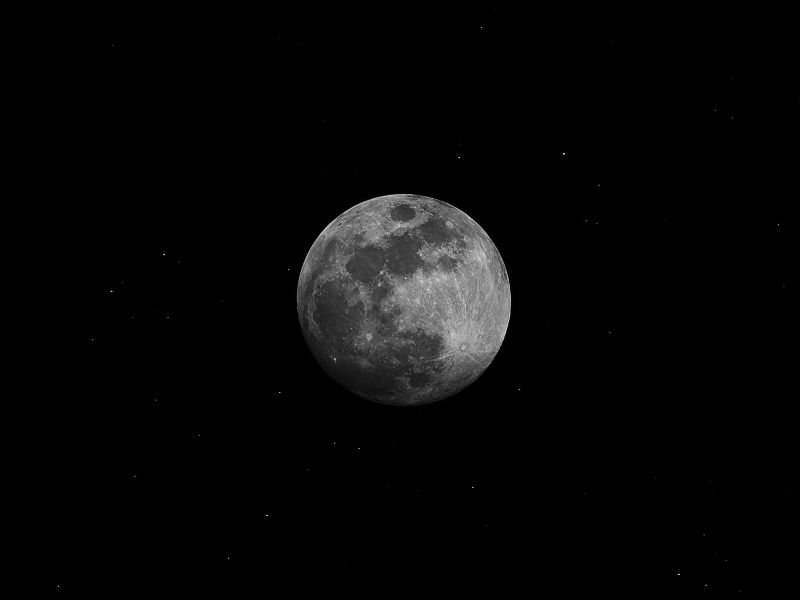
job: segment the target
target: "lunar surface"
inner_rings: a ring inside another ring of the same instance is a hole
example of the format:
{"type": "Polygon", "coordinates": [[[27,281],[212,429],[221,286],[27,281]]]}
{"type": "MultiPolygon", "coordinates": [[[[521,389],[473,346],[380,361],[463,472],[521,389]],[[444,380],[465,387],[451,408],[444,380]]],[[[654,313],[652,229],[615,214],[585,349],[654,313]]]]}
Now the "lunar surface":
{"type": "Polygon", "coordinates": [[[495,244],[477,223],[456,207],[429,197],[410,195],[392,195],[375,198],[357,205],[340,215],[320,234],[307,255],[300,274],[297,291],[297,309],[303,335],[315,359],[334,380],[357,395],[382,404],[412,406],[430,403],[452,396],[475,381],[490,364],[502,344],[510,319],[510,289],[507,271],[495,244]]]}

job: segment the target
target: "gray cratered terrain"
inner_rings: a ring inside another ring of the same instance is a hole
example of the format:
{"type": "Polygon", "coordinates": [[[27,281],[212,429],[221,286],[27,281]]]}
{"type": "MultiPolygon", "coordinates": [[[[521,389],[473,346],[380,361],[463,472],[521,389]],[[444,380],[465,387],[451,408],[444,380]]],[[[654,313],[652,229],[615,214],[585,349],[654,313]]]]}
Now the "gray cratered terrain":
{"type": "Polygon", "coordinates": [[[452,205],[428,197],[400,194],[375,198],[354,206],[334,220],[319,236],[308,253],[300,274],[297,292],[297,309],[303,334],[316,360],[332,378],[357,395],[380,403],[403,406],[427,404],[454,395],[476,380],[490,364],[503,342],[510,316],[510,289],[507,271],[499,252],[485,231],[470,217],[452,205]]]}

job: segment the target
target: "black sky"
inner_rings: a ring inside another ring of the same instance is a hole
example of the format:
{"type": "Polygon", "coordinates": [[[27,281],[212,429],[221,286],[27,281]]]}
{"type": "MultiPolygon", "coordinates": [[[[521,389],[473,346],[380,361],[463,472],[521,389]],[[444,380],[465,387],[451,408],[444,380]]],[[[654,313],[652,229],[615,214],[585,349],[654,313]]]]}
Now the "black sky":
{"type": "Polygon", "coordinates": [[[531,592],[750,595],[797,588],[797,437],[790,407],[796,394],[797,220],[800,107],[796,36],[773,21],[719,19],[716,15],[561,14],[492,7],[438,13],[428,10],[277,10],[264,2],[150,10],[122,3],[107,14],[64,79],[57,105],[64,115],[56,144],[69,173],[58,213],[67,233],[57,259],[65,279],[63,388],[46,413],[52,425],[43,587],[76,594],[166,591],[272,592],[288,576],[301,585],[377,575],[388,589],[397,581],[514,583],[531,592]],[[388,193],[418,193],[450,202],[477,220],[495,241],[508,267],[512,292],[512,318],[503,349],[481,379],[457,397],[421,409],[393,409],[357,399],[326,378],[304,345],[295,314],[295,287],[305,253],[328,222],[357,202],[388,193]]]}

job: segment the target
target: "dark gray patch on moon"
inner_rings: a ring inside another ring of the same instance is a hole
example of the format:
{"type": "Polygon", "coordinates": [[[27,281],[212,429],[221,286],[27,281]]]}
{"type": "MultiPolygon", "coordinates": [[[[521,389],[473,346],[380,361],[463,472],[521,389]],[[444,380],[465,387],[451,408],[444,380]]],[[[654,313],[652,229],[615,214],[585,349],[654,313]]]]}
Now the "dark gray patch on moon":
{"type": "Polygon", "coordinates": [[[416,211],[412,207],[407,204],[398,204],[391,209],[390,213],[392,220],[400,222],[405,222],[413,220],[416,215],[416,211]]]}
{"type": "Polygon", "coordinates": [[[364,283],[369,282],[377,276],[382,269],[385,259],[384,253],[380,248],[373,246],[355,247],[352,256],[346,264],[346,269],[353,279],[364,283]]]}

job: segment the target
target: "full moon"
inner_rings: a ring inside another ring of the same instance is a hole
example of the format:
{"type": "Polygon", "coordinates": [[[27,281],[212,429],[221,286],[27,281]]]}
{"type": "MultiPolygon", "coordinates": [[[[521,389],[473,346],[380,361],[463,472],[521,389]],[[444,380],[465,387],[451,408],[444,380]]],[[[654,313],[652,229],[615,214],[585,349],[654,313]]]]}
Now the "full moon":
{"type": "Polygon", "coordinates": [[[507,271],[499,252],[486,232],[466,214],[450,204],[425,196],[400,194],[377,197],[350,208],[324,229],[310,249],[300,272],[297,290],[297,309],[302,332],[312,353],[325,372],[345,388],[362,397],[383,404],[405,406],[428,404],[452,396],[474,382],[487,368],[501,347],[510,319],[510,289],[507,271]]]}

